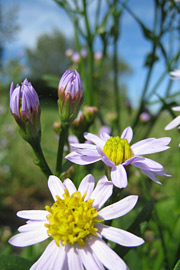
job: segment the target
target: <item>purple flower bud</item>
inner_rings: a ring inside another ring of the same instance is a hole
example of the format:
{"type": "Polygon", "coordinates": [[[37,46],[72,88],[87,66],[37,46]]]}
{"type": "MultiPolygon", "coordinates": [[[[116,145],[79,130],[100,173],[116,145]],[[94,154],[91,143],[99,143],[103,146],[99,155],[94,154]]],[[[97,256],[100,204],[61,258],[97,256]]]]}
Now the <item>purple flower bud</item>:
{"type": "Polygon", "coordinates": [[[140,121],[144,123],[147,123],[150,119],[151,117],[149,113],[147,112],[142,112],[140,115],[140,121]]]}
{"type": "Polygon", "coordinates": [[[22,85],[17,84],[15,89],[13,82],[11,83],[10,90],[10,108],[11,112],[19,126],[21,130],[21,134],[25,140],[29,142],[40,136],[40,107],[38,95],[32,86],[30,82],[26,79],[22,82],[22,85]]]}
{"type": "Polygon", "coordinates": [[[61,120],[64,121],[68,120],[73,121],[76,117],[79,111],[82,101],[83,90],[82,85],[81,79],[79,74],[77,71],[73,72],[72,70],[67,70],[63,75],[60,80],[58,90],[58,94],[59,100],[58,100],[60,111],[61,116],[61,120]]]}
{"type": "Polygon", "coordinates": [[[15,90],[13,82],[11,83],[10,92],[10,108],[13,115],[17,115],[16,116],[21,118],[22,116],[26,115],[29,117],[31,117],[31,112],[39,106],[39,100],[38,96],[36,92],[29,81],[26,79],[23,82],[21,88],[17,83],[15,90]]]}
{"type": "Polygon", "coordinates": [[[82,58],[86,59],[87,55],[87,50],[83,48],[82,50],[81,48],[81,54],[82,58]]]}

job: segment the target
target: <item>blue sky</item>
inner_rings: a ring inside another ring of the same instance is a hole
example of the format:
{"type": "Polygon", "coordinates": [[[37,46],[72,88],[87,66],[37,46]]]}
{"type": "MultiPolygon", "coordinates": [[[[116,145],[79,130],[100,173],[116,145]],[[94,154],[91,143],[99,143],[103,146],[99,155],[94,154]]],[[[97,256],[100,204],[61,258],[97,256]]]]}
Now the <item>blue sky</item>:
{"type": "MultiPolygon", "coordinates": [[[[11,44],[7,44],[5,56],[8,59],[15,56],[24,48],[28,47],[32,48],[36,45],[37,37],[43,33],[51,33],[56,28],[65,34],[67,38],[73,36],[73,27],[71,22],[65,12],[52,0],[3,0],[2,3],[5,8],[16,6],[18,7],[18,23],[20,26],[20,30],[17,34],[16,39],[11,44]]],[[[132,68],[133,72],[127,79],[125,82],[128,87],[128,92],[131,99],[134,103],[136,103],[141,93],[147,71],[144,67],[144,56],[149,51],[150,45],[143,37],[140,28],[133,18],[126,12],[122,16],[121,37],[118,44],[119,54],[132,68]]],[[[148,26],[152,28],[153,16],[153,0],[143,1],[145,0],[129,0],[128,6],[132,8],[135,14],[148,26]]],[[[163,68],[163,64],[161,61],[156,67],[151,85],[153,85],[155,81],[162,72],[163,68]]],[[[164,93],[169,77],[167,75],[166,82],[161,86],[160,95],[164,93]]],[[[91,14],[93,14],[95,0],[91,4],[91,14]]],[[[179,86],[178,82],[175,82],[175,92],[179,86]]],[[[106,1],[102,0],[102,7],[106,1]]]]}

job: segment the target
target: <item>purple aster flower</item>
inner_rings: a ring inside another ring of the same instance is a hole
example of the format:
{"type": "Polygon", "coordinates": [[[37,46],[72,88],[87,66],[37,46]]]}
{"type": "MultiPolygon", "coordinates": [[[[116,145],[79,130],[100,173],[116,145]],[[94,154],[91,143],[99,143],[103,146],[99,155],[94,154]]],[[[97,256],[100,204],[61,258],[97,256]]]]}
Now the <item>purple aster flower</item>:
{"type": "Polygon", "coordinates": [[[82,269],[91,270],[98,270],[106,268],[110,270],[126,270],[127,267],[125,263],[109,246],[102,238],[103,237],[120,245],[129,247],[138,246],[144,243],[143,239],[123,230],[102,224],[101,222],[121,217],[133,209],[137,201],[138,197],[132,195],[102,209],[101,208],[109,198],[111,196],[113,187],[112,183],[107,180],[105,176],[100,179],[94,189],[95,182],[92,175],[88,175],[81,181],[78,191],[70,179],[66,179],[63,183],[55,176],[50,176],[48,182],[49,189],[55,202],[51,207],[45,206],[46,210],[30,210],[17,212],[17,216],[28,220],[25,225],[21,226],[18,230],[20,233],[12,237],[9,241],[10,244],[20,247],[30,246],[45,240],[49,237],[53,239],[49,244],[39,259],[29,270],[78,270],[82,269]]]}
{"type": "Polygon", "coordinates": [[[151,116],[150,115],[148,112],[143,112],[140,114],[140,118],[141,122],[146,123],[150,120],[151,116]]]}
{"type": "Polygon", "coordinates": [[[102,52],[100,51],[98,51],[94,53],[94,59],[97,61],[101,60],[102,56],[102,52]]]}
{"type": "Polygon", "coordinates": [[[162,165],[150,159],[140,156],[142,155],[155,153],[167,150],[169,147],[167,146],[172,138],[167,137],[159,138],[160,139],[153,138],[149,138],[138,142],[130,146],[131,141],[133,136],[133,132],[131,127],[127,127],[122,133],[121,137],[111,137],[105,132],[100,134],[100,137],[90,133],[85,133],[84,138],[92,143],[90,144],[72,144],[73,147],[76,147],[76,150],[67,155],[66,158],[72,162],[81,165],[85,165],[97,162],[97,161],[102,160],[107,166],[111,168],[111,178],[114,185],[120,188],[125,188],[128,183],[126,168],[130,164],[136,167],[141,169],[149,178],[156,182],[160,184],[159,180],[155,177],[158,175],[166,176],[170,176],[163,172],[164,170],[162,165]]]}
{"type": "Polygon", "coordinates": [[[34,138],[36,138],[40,137],[40,108],[39,99],[37,94],[35,90],[31,84],[26,78],[22,83],[22,85],[17,84],[15,89],[13,82],[11,83],[10,90],[10,108],[11,112],[19,126],[20,126],[21,134],[25,140],[30,141],[34,140],[34,138]]]}
{"type": "Polygon", "coordinates": [[[65,52],[65,55],[70,58],[70,56],[71,58],[73,54],[73,50],[69,48],[69,50],[68,48],[65,52]]]}
{"type": "Polygon", "coordinates": [[[72,59],[72,61],[76,64],[80,62],[80,54],[78,52],[74,52],[71,59],[72,59]]]}
{"type": "Polygon", "coordinates": [[[73,121],[76,117],[77,116],[83,99],[82,94],[83,96],[83,91],[81,79],[79,74],[77,71],[73,72],[72,70],[66,70],[66,71],[61,78],[59,83],[58,92],[59,99],[58,102],[60,110],[61,118],[62,121],[73,121]]]}

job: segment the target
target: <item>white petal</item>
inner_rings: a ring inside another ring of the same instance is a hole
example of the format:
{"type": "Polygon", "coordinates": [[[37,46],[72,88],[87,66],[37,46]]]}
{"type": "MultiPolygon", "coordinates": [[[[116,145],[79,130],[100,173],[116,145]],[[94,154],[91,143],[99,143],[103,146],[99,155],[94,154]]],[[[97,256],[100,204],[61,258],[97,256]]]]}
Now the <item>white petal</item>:
{"type": "Polygon", "coordinates": [[[56,201],[57,199],[56,200],[56,195],[58,195],[62,200],[63,198],[64,190],[64,186],[60,179],[58,177],[54,176],[50,176],[48,180],[48,186],[54,200],[56,201]]]}
{"type": "Polygon", "coordinates": [[[72,270],[83,270],[83,266],[81,261],[78,255],[77,251],[74,246],[71,246],[68,251],[67,255],[68,261],[68,266],[69,268],[67,269],[72,270]]]}
{"type": "Polygon", "coordinates": [[[144,240],[141,238],[133,234],[128,232],[121,229],[116,228],[101,224],[96,224],[96,228],[98,228],[98,233],[99,233],[104,237],[109,240],[123,246],[129,247],[138,246],[144,243],[144,240]]]}
{"type": "Polygon", "coordinates": [[[85,139],[92,142],[98,146],[102,148],[103,148],[105,144],[106,143],[97,136],[93,134],[87,132],[85,133],[84,134],[85,139]]]}
{"type": "Polygon", "coordinates": [[[93,206],[94,207],[97,209],[101,208],[104,204],[109,198],[112,194],[113,189],[113,185],[112,182],[108,181],[106,176],[103,176],[98,182],[90,198],[93,199],[94,199],[93,206]]]}
{"type": "Polygon", "coordinates": [[[20,232],[29,232],[33,230],[40,230],[42,227],[44,230],[45,226],[43,225],[47,223],[47,219],[46,221],[37,221],[37,222],[35,221],[19,227],[18,230],[20,232]]]}
{"type": "Polygon", "coordinates": [[[73,182],[68,178],[64,180],[63,184],[65,188],[69,191],[70,197],[74,192],[78,191],[77,190],[73,182]]]}
{"type": "Polygon", "coordinates": [[[128,139],[126,140],[130,143],[132,139],[133,135],[133,132],[131,127],[127,127],[123,132],[121,136],[122,139],[128,139]]]}
{"type": "Polygon", "coordinates": [[[177,106],[172,108],[174,112],[175,111],[180,111],[180,106],[177,106]]]}
{"type": "Polygon", "coordinates": [[[101,157],[96,150],[97,154],[98,155],[92,156],[84,156],[80,154],[75,151],[72,152],[65,157],[67,159],[73,163],[81,165],[86,165],[94,163],[102,159],[101,158],[101,157]]]}
{"type": "Polygon", "coordinates": [[[82,196],[83,196],[86,191],[87,194],[85,198],[85,200],[88,200],[90,197],[94,188],[95,183],[94,178],[91,174],[89,174],[85,177],[84,177],[79,186],[78,191],[80,191],[82,196]]]}
{"type": "Polygon", "coordinates": [[[45,250],[41,256],[38,260],[38,261],[34,263],[30,270],[57,270],[55,269],[61,270],[65,270],[62,268],[63,264],[65,255],[63,255],[62,249],[63,251],[64,247],[59,247],[56,245],[54,240],[50,242],[50,243],[45,250]],[[58,263],[58,268],[57,265],[57,261],[58,263]],[[49,267],[53,265],[53,267],[49,267]]]}
{"type": "Polygon", "coordinates": [[[86,270],[99,270],[105,268],[102,265],[97,264],[94,258],[92,250],[89,247],[87,243],[85,248],[79,248],[78,251],[79,256],[86,270]],[[101,269],[100,267],[101,266],[101,269]]]}
{"type": "Polygon", "coordinates": [[[45,227],[38,230],[28,232],[20,233],[16,235],[9,239],[9,243],[12,245],[20,247],[30,246],[43,241],[49,237],[47,233],[47,228],[45,227]]]}
{"type": "Polygon", "coordinates": [[[137,202],[139,196],[131,195],[123,199],[118,202],[115,203],[108,206],[104,208],[98,212],[98,216],[102,217],[105,220],[109,220],[120,217],[126,214],[133,209],[137,202]]]}
{"type": "Polygon", "coordinates": [[[165,130],[170,130],[180,125],[180,115],[178,116],[169,123],[165,128],[165,130]]]}
{"type": "Polygon", "coordinates": [[[110,270],[127,270],[127,267],[123,260],[102,240],[92,235],[92,236],[89,242],[89,245],[97,257],[106,268],[110,270]]]}
{"type": "Polygon", "coordinates": [[[17,212],[17,216],[21,218],[33,220],[40,221],[44,221],[48,220],[46,218],[48,214],[49,216],[49,212],[45,210],[25,210],[17,212]]]}
{"type": "Polygon", "coordinates": [[[125,168],[120,164],[117,166],[113,166],[111,172],[111,178],[114,185],[119,188],[125,188],[128,184],[127,174],[125,168]]]}
{"type": "Polygon", "coordinates": [[[170,137],[164,137],[159,139],[151,138],[142,140],[136,143],[131,146],[131,150],[133,151],[134,155],[139,155],[150,154],[159,152],[164,151],[170,148],[168,147],[170,146],[166,146],[170,143],[171,139],[170,137]]]}

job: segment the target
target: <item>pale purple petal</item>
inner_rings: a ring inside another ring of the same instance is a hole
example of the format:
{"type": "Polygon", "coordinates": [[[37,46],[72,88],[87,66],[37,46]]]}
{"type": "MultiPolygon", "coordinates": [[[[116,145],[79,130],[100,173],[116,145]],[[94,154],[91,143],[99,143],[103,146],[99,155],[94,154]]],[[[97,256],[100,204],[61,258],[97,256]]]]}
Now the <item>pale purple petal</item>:
{"type": "Polygon", "coordinates": [[[111,172],[111,177],[113,184],[119,188],[125,188],[128,184],[127,174],[125,168],[120,164],[117,166],[113,166],[111,172]]]}
{"type": "Polygon", "coordinates": [[[113,183],[109,181],[108,181],[106,176],[103,176],[98,182],[93,192],[92,193],[90,198],[93,199],[94,199],[93,206],[94,207],[97,209],[100,209],[109,198],[112,194],[113,188],[113,183]]]}
{"type": "Polygon", "coordinates": [[[172,110],[175,111],[180,111],[180,106],[175,106],[177,107],[173,107],[172,110]]]}
{"type": "Polygon", "coordinates": [[[147,158],[139,157],[139,159],[134,159],[131,164],[136,167],[140,168],[142,170],[147,170],[158,171],[162,171],[164,169],[162,165],[159,163],[147,158]]]}
{"type": "Polygon", "coordinates": [[[141,171],[144,172],[150,179],[159,184],[162,185],[162,184],[156,177],[157,173],[156,173],[152,171],[144,170],[141,171]]]}
{"type": "Polygon", "coordinates": [[[170,148],[167,146],[171,140],[171,138],[167,137],[162,137],[164,138],[154,139],[156,138],[151,138],[143,140],[140,141],[136,143],[131,146],[131,150],[133,151],[134,155],[139,155],[150,154],[159,152],[164,151],[170,148]]]}
{"type": "Polygon", "coordinates": [[[105,220],[109,220],[113,219],[118,218],[126,214],[133,209],[137,202],[139,196],[131,195],[119,201],[104,208],[98,212],[98,216],[103,218],[105,220]]]}
{"type": "Polygon", "coordinates": [[[130,143],[132,139],[133,135],[133,132],[131,127],[127,127],[123,132],[121,136],[122,139],[128,139],[126,140],[130,143]]]}
{"type": "Polygon", "coordinates": [[[78,191],[77,190],[73,182],[68,178],[66,179],[65,179],[63,183],[64,187],[65,188],[69,191],[70,197],[74,192],[78,191]]]}
{"type": "Polygon", "coordinates": [[[75,148],[85,149],[89,149],[93,150],[94,149],[95,151],[96,147],[96,146],[92,144],[86,143],[71,143],[71,147],[72,146],[75,148]]]}
{"type": "Polygon", "coordinates": [[[45,221],[35,221],[24,225],[19,227],[18,230],[18,231],[22,233],[23,232],[29,232],[35,230],[41,230],[41,228],[43,229],[46,227],[44,226],[47,222],[47,220],[45,221]]]}
{"type": "Polygon", "coordinates": [[[85,247],[86,248],[78,248],[78,254],[86,270],[99,270],[104,269],[103,265],[101,263],[99,264],[101,265],[97,264],[94,258],[92,250],[89,247],[87,243],[85,247]],[[100,269],[99,265],[100,266],[102,267],[100,269]]]}
{"type": "Polygon", "coordinates": [[[145,241],[141,238],[133,234],[128,232],[121,229],[116,228],[112,227],[102,224],[96,224],[96,228],[98,228],[98,232],[104,237],[109,240],[118,244],[122,246],[131,247],[142,245],[144,242],[145,241]]]}
{"type": "Polygon", "coordinates": [[[169,123],[165,128],[165,130],[170,130],[180,125],[180,115],[178,116],[169,123]]]}
{"type": "Polygon", "coordinates": [[[72,152],[65,157],[66,158],[73,163],[81,165],[86,165],[94,163],[100,160],[101,160],[101,156],[98,154],[95,156],[82,156],[76,152],[74,152],[76,151],[72,152]]]}
{"type": "Polygon", "coordinates": [[[105,154],[100,147],[97,147],[97,151],[99,154],[100,156],[101,154],[101,158],[102,160],[107,166],[112,167],[114,166],[114,164],[105,154]]]}
{"type": "Polygon", "coordinates": [[[84,134],[85,139],[92,142],[98,146],[102,148],[103,148],[105,144],[106,143],[97,136],[93,134],[87,132],[85,133],[84,134]]]}
{"type": "Polygon", "coordinates": [[[56,202],[57,198],[55,197],[58,195],[62,200],[63,198],[64,190],[64,186],[60,179],[58,177],[51,175],[48,180],[48,186],[53,198],[56,202]]]}
{"type": "Polygon", "coordinates": [[[78,191],[80,191],[82,196],[83,196],[86,191],[87,194],[85,198],[85,201],[89,199],[90,198],[94,188],[95,183],[94,178],[91,174],[88,174],[88,175],[84,177],[79,186],[78,191]]]}
{"type": "Polygon", "coordinates": [[[78,255],[78,253],[75,247],[71,245],[71,248],[70,246],[67,254],[68,262],[68,266],[69,268],[67,269],[74,270],[83,270],[83,266],[81,261],[78,255]]]}
{"type": "Polygon", "coordinates": [[[34,220],[39,221],[44,221],[48,220],[46,218],[48,214],[49,216],[49,212],[45,210],[25,210],[17,212],[17,216],[21,218],[34,220]]]}
{"type": "Polygon", "coordinates": [[[16,235],[9,239],[9,242],[10,244],[15,246],[22,247],[33,245],[37,243],[41,242],[45,240],[49,237],[47,233],[47,228],[45,227],[38,230],[28,232],[20,233],[16,235]]]}
{"type": "Polygon", "coordinates": [[[123,260],[102,240],[92,235],[91,239],[89,239],[89,245],[97,257],[106,268],[110,270],[127,270],[127,267],[123,260]]]}
{"type": "Polygon", "coordinates": [[[58,246],[60,247],[57,246],[57,249],[56,258],[54,258],[54,261],[52,266],[48,266],[50,267],[46,270],[50,270],[50,269],[54,270],[58,269],[59,270],[64,270],[68,269],[68,266],[66,261],[67,255],[67,247],[62,245],[58,246]]]}

